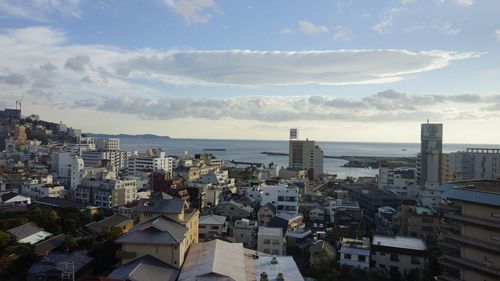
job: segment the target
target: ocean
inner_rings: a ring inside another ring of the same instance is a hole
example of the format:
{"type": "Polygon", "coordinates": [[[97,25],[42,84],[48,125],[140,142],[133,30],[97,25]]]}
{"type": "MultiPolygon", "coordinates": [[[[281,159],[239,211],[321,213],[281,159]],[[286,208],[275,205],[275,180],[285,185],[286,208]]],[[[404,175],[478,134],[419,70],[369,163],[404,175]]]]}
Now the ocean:
{"type": "MultiPolygon", "coordinates": [[[[272,162],[285,167],[288,165],[288,156],[269,155],[261,154],[262,151],[271,152],[288,153],[288,141],[248,140],[225,140],[203,139],[177,139],[155,138],[146,137],[142,138],[132,137],[121,137],[121,149],[128,151],[137,151],[142,152],[150,148],[161,148],[166,151],[169,155],[178,155],[184,151],[188,151],[191,154],[202,153],[204,149],[225,149],[225,151],[205,151],[213,154],[219,159],[268,164],[272,162]]],[[[387,143],[353,142],[316,142],[324,150],[324,155],[335,156],[382,156],[415,157],[420,150],[420,143],[387,143]]],[[[354,168],[340,167],[348,161],[338,159],[324,158],[324,170],[329,173],[336,174],[341,178],[349,177],[372,176],[378,174],[378,169],[354,168]]],[[[460,151],[470,147],[482,148],[500,148],[500,145],[450,144],[443,144],[443,152],[450,152],[460,151]]]]}

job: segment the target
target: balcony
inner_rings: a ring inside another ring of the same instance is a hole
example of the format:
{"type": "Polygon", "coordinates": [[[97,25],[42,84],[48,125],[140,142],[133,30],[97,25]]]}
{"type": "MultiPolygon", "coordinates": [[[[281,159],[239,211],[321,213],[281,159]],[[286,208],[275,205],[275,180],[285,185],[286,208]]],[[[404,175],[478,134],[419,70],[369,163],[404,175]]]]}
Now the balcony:
{"type": "Polygon", "coordinates": [[[478,271],[493,275],[499,277],[500,277],[500,268],[493,267],[488,265],[484,263],[480,263],[465,258],[447,255],[443,255],[442,265],[443,264],[448,266],[448,262],[455,263],[459,266],[464,266],[472,269],[478,271]]]}
{"type": "Polygon", "coordinates": [[[500,253],[500,244],[496,244],[488,242],[473,238],[457,235],[450,234],[446,234],[444,237],[451,240],[465,244],[471,246],[476,247],[487,250],[492,251],[495,253],[500,253]]]}
{"type": "Polygon", "coordinates": [[[487,227],[498,229],[500,229],[500,222],[485,219],[473,217],[468,216],[451,214],[445,213],[444,216],[445,218],[457,221],[474,224],[487,227]]]}

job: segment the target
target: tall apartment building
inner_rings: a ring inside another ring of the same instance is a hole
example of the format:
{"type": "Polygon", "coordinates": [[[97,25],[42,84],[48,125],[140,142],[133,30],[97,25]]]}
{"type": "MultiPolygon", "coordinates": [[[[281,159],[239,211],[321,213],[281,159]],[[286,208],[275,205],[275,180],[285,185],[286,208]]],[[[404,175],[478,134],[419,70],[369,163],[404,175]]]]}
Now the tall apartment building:
{"type": "Polygon", "coordinates": [[[443,208],[445,221],[441,227],[444,240],[439,244],[443,255],[439,261],[445,270],[439,280],[462,280],[469,281],[482,280],[487,281],[500,280],[500,181],[472,181],[459,183],[460,186],[446,191],[443,195],[449,203],[443,208]]]}
{"type": "Polygon", "coordinates": [[[122,151],[114,150],[103,151],[99,150],[87,150],[82,152],[82,157],[86,167],[105,167],[110,166],[116,170],[120,170],[125,168],[126,163],[127,159],[127,153],[122,151]]]}
{"type": "Polygon", "coordinates": [[[393,192],[399,195],[403,198],[415,199],[417,197],[418,193],[419,186],[416,181],[416,168],[397,168],[391,169],[386,166],[381,165],[379,169],[379,173],[378,182],[379,188],[393,192]]]}
{"type": "Polygon", "coordinates": [[[124,180],[108,179],[104,180],[86,179],[74,190],[74,201],[88,203],[106,209],[110,209],[116,207],[125,205],[136,200],[137,194],[137,180],[124,180]]]}
{"type": "MultiPolygon", "coordinates": [[[[293,169],[300,170],[304,169],[308,171],[310,179],[318,180],[319,176],[323,174],[323,152],[319,146],[312,140],[299,140],[291,138],[289,141],[289,167],[293,169]]],[[[292,132],[291,135],[292,138],[292,132]]]]}
{"type": "Polygon", "coordinates": [[[454,181],[460,180],[483,179],[496,179],[500,178],[500,149],[486,148],[467,148],[466,151],[461,151],[448,154],[448,163],[450,172],[454,181]]]}
{"type": "Polygon", "coordinates": [[[441,183],[442,177],[441,178],[442,170],[442,148],[443,128],[443,124],[438,124],[426,123],[421,125],[421,145],[420,160],[417,166],[417,179],[419,184],[423,186],[428,185],[437,185],[441,183]]]}
{"type": "Polygon", "coordinates": [[[138,155],[134,155],[128,158],[127,163],[127,168],[126,173],[130,176],[136,176],[142,173],[149,173],[162,170],[166,172],[171,176],[172,175],[172,171],[174,159],[172,157],[168,157],[164,151],[157,151],[155,150],[150,153],[138,155]]]}
{"type": "Polygon", "coordinates": [[[97,139],[96,144],[97,149],[107,151],[120,150],[120,139],[118,138],[106,138],[102,139],[97,139]]]}

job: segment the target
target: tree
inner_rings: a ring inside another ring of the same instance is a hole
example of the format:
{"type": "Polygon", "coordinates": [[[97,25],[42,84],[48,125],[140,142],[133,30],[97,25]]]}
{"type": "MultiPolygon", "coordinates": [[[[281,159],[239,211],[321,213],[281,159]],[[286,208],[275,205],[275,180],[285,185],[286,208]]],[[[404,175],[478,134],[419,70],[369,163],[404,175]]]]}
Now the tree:
{"type": "Polygon", "coordinates": [[[76,242],[71,234],[66,234],[65,236],[65,240],[62,246],[61,245],[62,250],[67,252],[71,252],[77,249],[78,247],[78,243],[76,242]]]}
{"type": "Polygon", "coordinates": [[[11,240],[11,236],[7,233],[2,231],[0,231],[0,252],[2,252],[5,247],[9,244],[11,240]]]}

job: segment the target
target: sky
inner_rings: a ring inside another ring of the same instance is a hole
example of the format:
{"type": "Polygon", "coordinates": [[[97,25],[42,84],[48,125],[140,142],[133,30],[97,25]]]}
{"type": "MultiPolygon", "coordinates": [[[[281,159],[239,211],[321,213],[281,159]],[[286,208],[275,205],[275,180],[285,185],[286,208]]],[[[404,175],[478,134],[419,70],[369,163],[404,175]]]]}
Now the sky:
{"type": "Polygon", "coordinates": [[[301,1],[295,0],[252,1],[242,0],[24,0],[0,0],[0,107],[15,107],[15,100],[22,100],[23,114],[38,114],[45,120],[64,123],[87,132],[100,133],[157,134],[180,138],[253,139],[287,140],[289,128],[298,128],[300,137],[325,141],[386,142],[419,142],[420,124],[427,121],[444,123],[444,142],[500,144],[500,0],[486,0],[301,1]]]}

